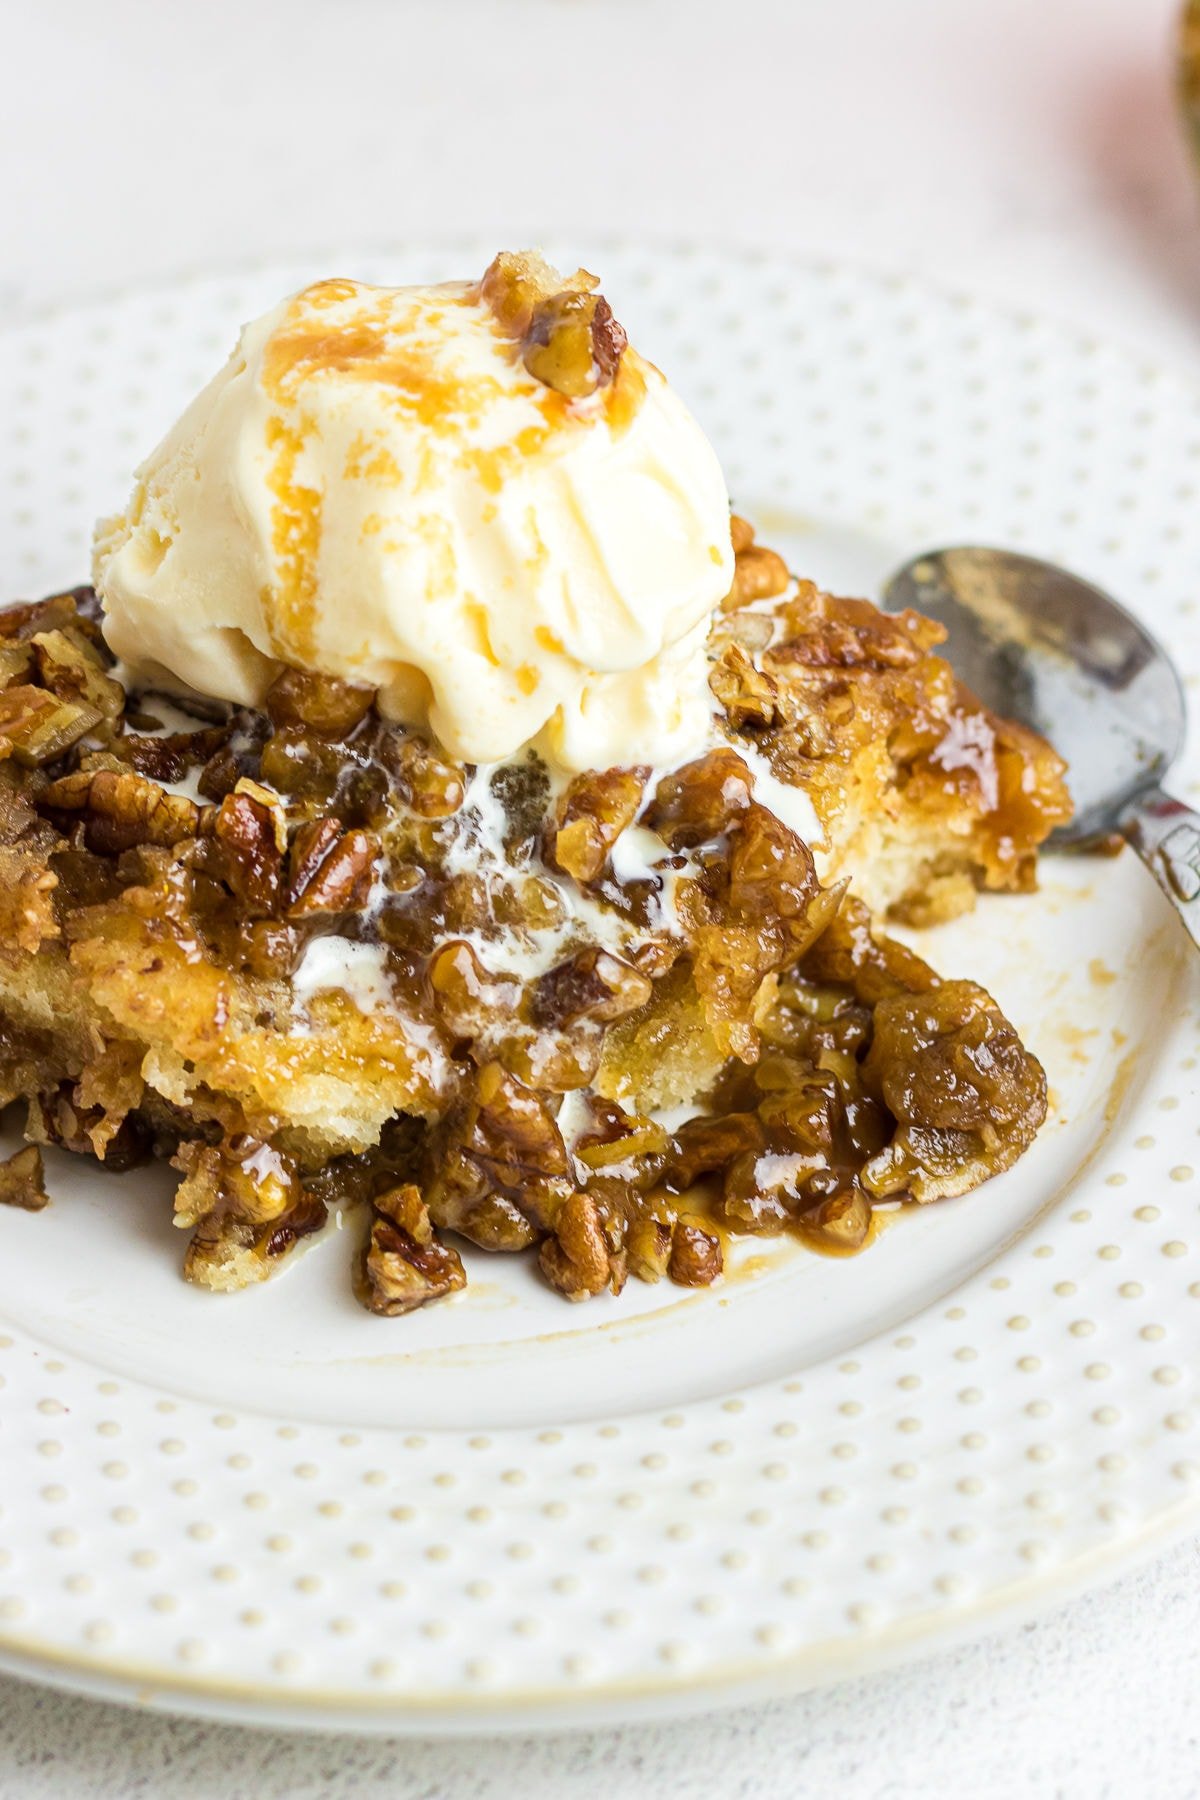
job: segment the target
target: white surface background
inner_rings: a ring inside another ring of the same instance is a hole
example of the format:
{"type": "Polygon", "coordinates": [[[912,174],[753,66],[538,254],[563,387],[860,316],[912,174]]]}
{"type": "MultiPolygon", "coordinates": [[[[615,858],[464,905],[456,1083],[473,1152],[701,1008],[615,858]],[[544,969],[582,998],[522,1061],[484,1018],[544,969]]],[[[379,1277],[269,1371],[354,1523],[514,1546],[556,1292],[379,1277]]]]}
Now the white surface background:
{"type": "MultiPolygon", "coordinates": [[[[590,236],[617,232],[813,250],[926,275],[1076,320],[1200,376],[1200,208],[1173,112],[1169,70],[1174,0],[559,0],[209,0],[195,7],[164,0],[0,0],[0,321],[73,294],[222,261],[289,254],[328,242],[491,227],[498,245],[566,232],[586,260],[590,236]]],[[[1184,1797],[1200,1793],[1200,1545],[1194,1543],[1028,1629],[837,1690],[679,1726],[447,1746],[346,1739],[308,1740],[145,1717],[0,1679],[0,1800],[97,1796],[374,1796],[604,1800],[979,1795],[1184,1797]]]]}

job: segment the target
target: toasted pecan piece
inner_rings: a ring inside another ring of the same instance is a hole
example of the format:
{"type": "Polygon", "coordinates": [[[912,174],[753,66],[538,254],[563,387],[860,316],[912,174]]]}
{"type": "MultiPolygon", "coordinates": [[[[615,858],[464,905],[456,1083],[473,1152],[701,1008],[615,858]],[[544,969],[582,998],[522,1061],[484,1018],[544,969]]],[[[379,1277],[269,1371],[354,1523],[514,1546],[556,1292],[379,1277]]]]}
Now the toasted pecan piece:
{"type": "Polygon", "coordinates": [[[106,672],[100,650],[78,626],[56,628],[37,633],[30,639],[43,685],[61,698],[95,709],[110,726],[119,718],[125,708],[125,690],[106,672]]]}
{"type": "Polygon", "coordinates": [[[380,740],[380,753],[386,766],[395,778],[402,798],[420,817],[433,820],[451,817],[462,808],[468,779],[463,766],[441,755],[422,737],[398,728],[380,740]]]}
{"type": "MultiPolygon", "coordinates": [[[[216,816],[214,835],[222,848],[224,873],[230,887],[250,917],[267,917],[275,911],[280,896],[282,859],[279,823],[282,810],[254,792],[234,790],[221,803],[216,816]]],[[[252,784],[238,784],[243,789],[252,784]]]]}
{"type": "Polygon", "coordinates": [[[311,917],[362,911],[368,904],[380,845],[373,833],[359,829],[340,832],[335,821],[326,819],[301,826],[293,842],[286,908],[288,919],[298,920],[311,917]]]}
{"type": "Polygon", "coordinates": [[[598,288],[596,277],[581,269],[565,279],[537,253],[500,252],[480,280],[480,293],[504,332],[518,342],[526,369],[546,386],[568,398],[582,398],[613,382],[627,343],[626,335],[598,288]]]}
{"type": "Polygon", "coordinates": [[[730,641],[725,643],[709,675],[709,687],[724,709],[732,727],[736,730],[770,727],[779,714],[779,691],[777,683],[757,667],[742,643],[730,641]]]}
{"type": "Polygon", "coordinates": [[[574,1187],[570,1162],[560,1130],[542,1095],[528,1088],[493,1061],[479,1069],[468,1097],[450,1112],[432,1136],[425,1196],[435,1225],[459,1231],[487,1248],[505,1250],[521,1249],[551,1227],[574,1187]]]}
{"type": "Polygon", "coordinates": [[[75,771],[48,784],[39,804],[48,811],[83,815],[87,849],[109,854],[144,845],[172,848],[199,833],[201,809],[186,796],[174,795],[134,772],[102,768],[75,771]]]}
{"type": "Polygon", "coordinates": [[[720,747],[683,766],[659,782],[645,822],[675,850],[698,846],[725,832],[751,806],[753,786],[749,768],[732,748],[720,747]]]}
{"type": "Polygon", "coordinates": [[[584,1019],[607,1023],[627,1015],[650,1001],[654,984],[625,959],[594,944],[579,951],[539,977],[531,995],[531,1015],[535,1024],[560,1028],[584,1019]]]}
{"type": "Polygon", "coordinates": [[[675,1223],[671,1236],[671,1245],[666,1272],[673,1283],[685,1286],[708,1286],[723,1273],[723,1253],[720,1239],[694,1219],[680,1217],[675,1223]]]}
{"type": "Polygon", "coordinates": [[[355,1285],[358,1297],[367,1309],[385,1317],[403,1314],[466,1287],[466,1275],[457,1251],[436,1239],[427,1209],[415,1185],[406,1184],[376,1196],[368,1240],[358,1262],[355,1285]]]}
{"type": "Polygon", "coordinates": [[[487,969],[472,946],[464,940],[451,940],[440,947],[430,962],[428,979],[439,1017],[449,1031],[464,1041],[480,1037],[500,1019],[509,1017],[515,1013],[521,999],[521,983],[517,977],[487,969]]]}
{"type": "Polygon", "coordinates": [[[560,801],[556,827],[547,851],[550,864],[582,883],[594,881],[602,872],[615,842],[637,816],[650,772],[647,766],[637,766],[584,773],[574,778],[560,801]]]}
{"type": "Polygon", "coordinates": [[[26,767],[36,767],[59,758],[97,726],[103,718],[100,708],[81,700],[66,700],[44,688],[27,685],[20,685],[0,691],[0,749],[26,767]]]}
{"type": "Polygon", "coordinates": [[[569,1197],[559,1212],[553,1235],[544,1240],[539,1251],[539,1265],[548,1283],[569,1300],[578,1301],[600,1292],[609,1284],[612,1274],[609,1249],[595,1201],[590,1195],[577,1191],[569,1197]]]}
{"type": "Polygon", "coordinates": [[[40,1211],[50,1202],[45,1186],[43,1159],[37,1145],[26,1145],[0,1165],[0,1204],[27,1211],[40,1211]]]}
{"type": "Polygon", "coordinates": [[[375,689],[354,685],[333,676],[287,667],[274,682],[265,699],[265,708],[275,725],[298,725],[335,738],[347,736],[369,714],[375,698],[375,689]]]}
{"type": "Polygon", "coordinates": [[[721,603],[724,610],[733,611],[757,601],[778,596],[786,591],[791,578],[785,561],[778,553],[752,543],[736,553],[733,585],[721,603]]]}

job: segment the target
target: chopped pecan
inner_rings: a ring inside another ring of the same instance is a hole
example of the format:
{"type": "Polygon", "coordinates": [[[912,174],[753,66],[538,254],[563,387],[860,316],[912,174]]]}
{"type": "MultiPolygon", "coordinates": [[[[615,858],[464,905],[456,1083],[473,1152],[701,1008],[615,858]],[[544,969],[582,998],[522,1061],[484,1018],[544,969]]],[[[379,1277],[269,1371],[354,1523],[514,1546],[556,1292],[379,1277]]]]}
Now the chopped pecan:
{"type": "Polygon", "coordinates": [[[266,917],[275,911],[280,894],[282,859],[279,838],[281,810],[277,804],[267,804],[252,792],[235,790],[222,801],[216,816],[214,833],[223,850],[223,869],[226,881],[250,916],[266,917]]]}
{"type": "Polygon", "coordinates": [[[820,890],[812,855],[804,841],[768,809],[754,802],[745,812],[735,833],[729,859],[729,903],[741,918],[755,921],[802,920],[820,890]]]}
{"type": "Polygon", "coordinates": [[[583,883],[594,881],[602,872],[612,848],[621,834],[637,818],[650,768],[639,766],[580,774],[570,784],[560,802],[548,858],[552,865],[583,883]]]}
{"type": "Polygon", "coordinates": [[[111,854],[145,844],[170,848],[198,834],[201,809],[187,797],[167,793],[160,786],[133,772],[101,768],[76,771],[49,783],[39,804],[51,812],[84,814],[85,846],[96,853],[111,854]]]}
{"type": "MultiPolygon", "coordinates": [[[[190,770],[206,764],[224,748],[228,733],[225,726],[208,726],[189,732],[173,733],[161,736],[145,736],[128,730],[112,745],[117,753],[128,760],[137,772],[160,783],[171,783],[183,780],[190,770]]],[[[239,777],[235,774],[225,791],[232,791],[239,777]]]]}
{"type": "Polygon", "coordinates": [[[292,845],[291,872],[287,895],[287,917],[297,919],[362,911],[368,904],[380,848],[378,838],[361,828],[339,834],[336,824],[328,819],[301,826],[292,845]]]}
{"type": "Polygon", "coordinates": [[[562,1136],[541,1095],[528,1089],[495,1062],[479,1069],[469,1098],[452,1110],[432,1137],[425,1194],[434,1224],[459,1231],[490,1248],[514,1249],[530,1242],[535,1234],[551,1229],[559,1210],[574,1187],[569,1160],[562,1136]]]}
{"type": "Polygon", "coordinates": [[[652,982],[624,959],[595,945],[585,948],[539,977],[531,994],[531,1014],[534,1024],[558,1028],[586,1019],[607,1023],[627,1015],[649,1002],[653,989],[652,982]]]}
{"type": "Polygon", "coordinates": [[[0,750],[15,757],[25,767],[35,767],[56,760],[102,722],[101,709],[82,700],[65,700],[44,688],[21,684],[0,691],[0,750]]]}
{"type": "Polygon", "coordinates": [[[763,1124],[755,1112],[738,1112],[716,1117],[699,1116],[684,1122],[675,1133],[671,1143],[666,1174],[669,1185],[679,1193],[687,1190],[704,1174],[723,1169],[737,1157],[748,1152],[757,1152],[766,1146],[763,1124]]]}
{"type": "Polygon", "coordinates": [[[873,672],[910,668],[928,652],[927,631],[941,634],[941,629],[911,611],[885,615],[867,601],[831,597],[805,582],[795,599],[786,603],[782,610],[789,635],[771,651],[771,660],[784,670],[797,665],[811,671],[833,669],[873,672]]]}
{"type": "Polygon", "coordinates": [[[0,638],[0,688],[23,684],[34,667],[35,659],[32,645],[25,642],[10,642],[0,638]]]}
{"type": "Polygon", "coordinates": [[[321,1230],[327,1222],[327,1210],[322,1200],[302,1186],[296,1192],[292,1203],[281,1217],[272,1222],[267,1232],[259,1236],[255,1248],[266,1260],[284,1255],[298,1241],[321,1230]]]}
{"type": "Polygon", "coordinates": [[[289,860],[288,902],[301,896],[318,874],[325,859],[341,836],[341,828],[337,820],[327,817],[302,824],[295,832],[291,842],[289,860]]]}
{"type": "Polygon", "coordinates": [[[466,1277],[458,1252],[436,1240],[428,1212],[415,1185],[408,1184],[376,1196],[368,1241],[360,1257],[355,1288],[362,1303],[371,1311],[384,1316],[401,1315],[466,1286],[466,1277]]]}
{"type": "Polygon", "coordinates": [[[143,1164],[151,1154],[151,1134],[137,1114],[114,1111],[101,1104],[85,1105],[79,1086],[67,1081],[30,1099],[26,1135],[38,1142],[80,1155],[93,1155],[111,1171],[119,1173],[143,1164]]]}
{"type": "Polygon", "coordinates": [[[437,754],[423,737],[398,730],[383,735],[379,746],[384,762],[395,778],[402,798],[420,817],[433,820],[451,817],[459,811],[464,801],[467,779],[464,767],[437,754]]]}
{"type": "Polygon", "coordinates": [[[43,684],[60,697],[95,709],[110,725],[118,719],[125,706],[125,690],[106,673],[99,650],[79,628],[57,628],[35,634],[31,640],[43,684]]]}
{"type": "Polygon", "coordinates": [[[172,1163],[186,1173],[176,1195],[175,1224],[193,1230],[184,1261],[184,1278],[213,1289],[228,1289],[263,1279],[297,1240],[321,1229],[328,1215],[320,1195],[303,1188],[292,1160],[262,1141],[242,1135],[215,1146],[192,1142],[181,1145],[172,1163]]]}
{"type": "Polygon", "coordinates": [[[35,633],[61,628],[75,628],[87,636],[101,651],[101,655],[109,655],[99,628],[100,609],[94,591],[91,587],[79,587],[35,602],[23,603],[0,609],[0,638],[10,641],[28,641],[35,633]]]}
{"type": "Polygon", "coordinates": [[[736,554],[746,550],[753,544],[755,536],[754,527],[743,517],[731,512],[730,525],[731,540],[733,549],[736,554]]]}
{"type": "Polygon", "coordinates": [[[620,1166],[628,1175],[631,1166],[642,1164],[651,1177],[657,1177],[664,1165],[671,1141],[665,1127],[648,1117],[627,1112],[614,1102],[592,1099],[591,1109],[597,1128],[585,1132],[574,1142],[573,1151],[575,1158],[591,1173],[611,1172],[620,1166]]]}
{"type": "Polygon", "coordinates": [[[736,553],[733,584],[722,602],[723,610],[732,611],[757,601],[777,596],[785,592],[791,579],[786,562],[775,552],[752,543],[736,553]]]}
{"type": "Polygon", "coordinates": [[[265,708],[275,725],[297,725],[334,738],[346,737],[357,727],[371,710],[375,697],[375,689],[355,685],[331,676],[295,668],[285,668],[266,695],[265,708]]]}
{"type": "Polygon", "coordinates": [[[237,928],[236,943],[238,959],[249,974],[269,979],[281,979],[293,974],[301,955],[300,937],[296,929],[283,921],[271,918],[247,919],[237,928]]]}
{"type": "Polygon", "coordinates": [[[563,284],[557,271],[537,252],[499,252],[480,279],[480,295],[495,317],[502,331],[511,338],[521,339],[527,331],[535,308],[545,299],[562,288],[563,284]]]}
{"type": "Polygon", "coordinates": [[[582,1300],[603,1290],[609,1283],[611,1276],[610,1253],[595,1200],[585,1193],[576,1192],[569,1197],[558,1213],[553,1235],[544,1240],[539,1251],[539,1265],[549,1284],[571,1301],[582,1300]]]}
{"type": "Polygon", "coordinates": [[[524,339],[523,362],[530,374],[551,389],[571,399],[583,398],[613,381],[627,343],[626,335],[602,294],[566,291],[552,296],[536,306],[524,339]]]}
{"type": "Polygon", "coordinates": [[[670,1222],[651,1216],[635,1218],[627,1232],[625,1246],[626,1266],[630,1274],[644,1282],[655,1283],[666,1276],[672,1248],[672,1226],[670,1222]]]}
{"type": "Polygon", "coordinates": [[[275,1226],[298,1200],[299,1186],[294,1163],[279,1150],[257,1138],[242,1134],[216,1146],[193,1140],[181,1145],[171,1163],[185,1175],[175,1195],[175,1225],[190,1229],[212,1214],[233,1214],[252,1227],[275,1226]]]}
{"type": "Polygon", "coordinates": [[[263,743],[259,760],[259,774],[277,792],[327,809],[347,776],[346,748],[337,741],[300,726],[279,726],[263,743]]]}
{"type": "Polygon", "coordinates": [[[793,1153],[783,1154],[760,1150],[748,1150],[736,1155],[722,1170],[719,1215],[729,1227],[740,1232],[776,1234],[793,1223],[799,1202],[797,1187],[807,1173],[819,1165],[819,1158],[793,1153]]]}
{"type": "Polygon", "coordinates": [[[753,658],[768,650],[775,636],[776,621],[768,613],[743,610],[721,616],[714,624],[709,637],[709,660],[718,660],[726,646],[737,644],[753,658]]]}
{"type": "Polygon", "coordinates": [[[660,780],[645,822],[675,850],[699,845],[720,836],[751,806],[753,785],[750,772],[742,758],[732,749],[721,746],[660,780]]]}
{"type": "Polygon", "coordinates": [[[45,1186],[44,1167],[40,1149],[35,1145],[26,1145],[0,1165],[0,1204],[27,1211],[40,1211],[50,1202],[45,1186]]]}
{"type": "Polygon", "coordinates": [[[1022,1118],[1034,1103],[1045,1106],[1045,1079],[1039,1064],[1026,1050],[990,995],[971,981],[945,981],[928,992],[881,999],[875,1008],[873,1041],[864,1066],[864,1079],[878,1089],[890,1110],[902,1124],[951,1129],[1002,1128],[1022,1118]]]}
{"type": "Polygon", "coordinates": [[[778,687],[774,680],[760,671],[741,643],[727,641],[710,673],[709,686],[725,711],[731,725],[735,730],[769,727],[775,722],[778,712],[778,687]]]}
{"type": "Polygon", "coordinates": [[[262,777],[262,751],[269,734],[269,721],[261,714],[243,710],[233,713],[222,734],[228,741],[214,747],[208,755],[197,784],[199,791],[205,798],[218,802],[235,790],[241,780],[262,777]]]}
{"type": "Polygon", "coordinates": [[[565,279],[536,253],[499,253],[481,280],[480,291],[504,332],[519,341],[525,366],[540,382],[569,398],[585,397],[613,381],[628,340],[604,298],[596,292],[597,279],[582,269],[565,279]]]}
{"type": "Polygon", "coordinates": [[[828,1251],[851,1252],[862,1247],[870,1231],[872,1212],[869,1198],[856,1182],[849,1186],[839,1186],[838,1191],[798,1217],[803,1234],[828,1251]]]}
{"type": "Polygon", "coordinates": [[[515,976],[494,973],[485,967],[470,944],[458,939],[441,946],[429,965],[429,979],[439,1016],[449,1031],[457,1038],[475,1039],[514,1014],[521,996],[521,983],[515,976]]]}
{"type": "Polygon", "coordinates": [[[723,1272],[723,1253],[720,1239],[694,1220],[680,1217],[675,1223],[672,1233],[667,1273],[672,1282],[686,1286],[708,1286],[723,1272]]]}

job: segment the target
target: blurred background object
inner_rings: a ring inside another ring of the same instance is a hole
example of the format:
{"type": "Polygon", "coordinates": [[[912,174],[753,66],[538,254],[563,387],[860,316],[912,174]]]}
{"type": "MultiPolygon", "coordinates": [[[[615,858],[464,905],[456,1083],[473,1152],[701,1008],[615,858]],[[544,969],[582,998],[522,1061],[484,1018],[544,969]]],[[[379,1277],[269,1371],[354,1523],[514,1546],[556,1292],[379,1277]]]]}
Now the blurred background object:
{"type": "Polygon", "coordinates": [[[1200,160],[1200,0],[1187,0],[1182,16],[1180,30],[1178,80],[1185,121],[1190,132],[1195,153],[1200,160]]]}

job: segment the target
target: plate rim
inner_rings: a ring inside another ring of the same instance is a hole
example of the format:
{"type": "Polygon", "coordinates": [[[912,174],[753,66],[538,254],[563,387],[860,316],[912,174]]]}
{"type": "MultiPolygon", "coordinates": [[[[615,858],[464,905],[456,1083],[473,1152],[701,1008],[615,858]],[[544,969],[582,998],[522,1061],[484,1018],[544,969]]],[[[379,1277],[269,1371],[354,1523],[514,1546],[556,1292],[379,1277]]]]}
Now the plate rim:
{"type": "Polygon", "coordinates": [[[422,1696],[350,1694],[301,1686],[273,1688],[160,1670],[133,1660],[64,1652],[0,1631],[0,1673],[86,1697],[157,1713],[256,1728],[296,1731],[315,1737],[341,1734],[458,1737],[575,1731],[613,1724],[650,1724],[764,1703],[879,1674],[1036,1621],[1069,1602],[1132,1573],[1195,1534],[1200,1504],[1184,1496],[1170,1513],[1156,1518],[1134,1537],[1110,1540],[1084,1555],[979,1598],[972,1607],[946,1620],[931,1612],[910,1615],[864,1642],[830,1637],[778,1658],[770,1666],[732,1665],[683,1680],[664,1675],[657,1683],[613,1681],[571,1691],[508,1690],[496,1697],[463,1691],[441,1702],[422,1696]]]}
{"type": "MultiPolygon", "coordinates": [[[[420,1731],[433,1734],[564,1726],[616,1718],[664,1717],[811,1687],[908,1661],[916,1644],[929,1652],[1032,1618],[1186,1537],[1200,1518],[1200,1494],[1189,1490],[1131,1534],[1117,1535],[1067,1560],[985,1593],[953,1613],[911,1613],[864,1639],[823,1639],[775,1656],[723,1670],[665,1672],[657,1683],[640,1682],[632,1694],[620,1683],[592,1682],[550,1694],[531,1690],[527,1706],[514,1688],[493,1697],[485,1689],[436,1703],[390,1691],[354,1700],[319,1687],[228,1684],[195,1670],[169,1671],[115,1656],[59,1649],[0,1624],[0,1667],[15,1675],[111,1699],[147,1702],[169,1712],[318,1731],[420,1731]]],[[[990,320],[1044,325],[1081,350],[1104,348],[1143,378],[1162,379],[1200,399],[1200,381],[1168,360],[1159,360],[1108,332],[1093,332],[1039,308],[1018,307],[925,276],[894,272],[854,258],[781,250],[742,251],[727,240],[648,234],[589,234],[597,253],[643,254],[669,260],[735,253],[759,267],[845,273],[859,281],[976,310],[990,320]]],[[[251,257],[97,289],[19,309],[0,323],[0,339],[138,298],[166,297],[223,279],[237,280],[324,259],[300,252],[251,257]]],[[[418,246],[436,251],[477,248],[487,240],[478,229],[359,244],[352,253],[362,260],[408,254],[418,246]]],[[[552,240],[574,235],[556,230],[545,235],[552,240]]],[[[1061,1203],[1057,1193],[1037,1215],[1061,1203]]]]}

